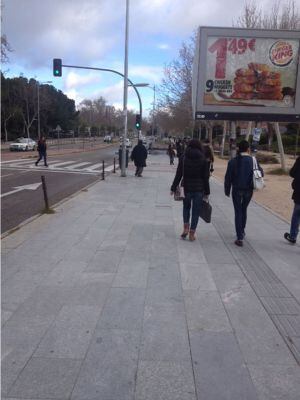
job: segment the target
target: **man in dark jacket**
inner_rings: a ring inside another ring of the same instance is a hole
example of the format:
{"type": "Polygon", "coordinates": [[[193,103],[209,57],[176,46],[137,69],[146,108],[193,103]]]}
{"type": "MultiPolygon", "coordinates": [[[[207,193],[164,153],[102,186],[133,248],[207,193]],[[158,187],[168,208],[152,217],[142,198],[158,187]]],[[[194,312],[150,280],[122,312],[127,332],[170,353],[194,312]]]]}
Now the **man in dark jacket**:
{"type": "Polygon", "coordinates": [[[290,177],[294,178],[292,183],[293,193],[292,198],[294,201],[294,208],[291,221],[290,233],[285,233],[283,237],[291,243],[295,245],[298,236],[300,220],[300,155],[295,162],[290,172],[290,177]]]}
{"type": "Polygon", "coordinates": [[[47,149],[46,140],[44,136],[41,136],[43,137],[39,139],[38,144],[37,151],[38,149],[39,156],[38,160],[35,163],[36,167],[37,166],[39,162],[43,157],[44,159],[44,166],[48,167],[47,160],[47,149]]]}
{"type": "Polygon", "coordinates": [[[143,144],[142,140],[139,140],[137,145],[133,148],[133,150],[131,154],[131,160],[134,161],[136,168],[135,176],[140,177],[142,177],[143,168],[146,167],[146,161],[148,153],[146,148],[143,144]]]}
{"type": "MultiPolygon", "coordinates": [[[[228,164],[224,183],[225,195],[229,197],[231,189],[232,187],[232,197],[235,214],[235,226],[237,239],[234,243],[238,246],[243,246],[243,241],[245,234],[245,229],[247,218],[247,209],[253,194],[253,159],[249,153],[249,144],[245,139],[238,144],[239,151],[237,156],[229,161],[228,164]]],[[[263,176],[263,171],[259,165],[258,166],[263,176]]]]}

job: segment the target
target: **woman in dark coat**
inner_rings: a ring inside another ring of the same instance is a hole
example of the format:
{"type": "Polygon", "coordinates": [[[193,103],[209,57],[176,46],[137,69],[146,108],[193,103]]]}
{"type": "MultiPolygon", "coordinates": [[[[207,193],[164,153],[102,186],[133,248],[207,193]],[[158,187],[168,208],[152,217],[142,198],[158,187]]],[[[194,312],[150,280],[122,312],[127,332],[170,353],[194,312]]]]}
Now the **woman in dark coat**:
{"type": "Polygon", "coordinates": [[[174,194],[177,186],[181,183],[184,189],[185,197],[183,201],[183,217],[184,229],[181,236],[184,240],[189,234],[189,240],[194,241],[195,239],[195,233],[199,218],[201,203],[204,197],[209,195],[209,165],[205,158],[200,141],[196,139],[194,139],[189,142],[184,154],[179,160],[179,162],[175,178],[171,187],[171,194],[174,194]],[[191,224],[190,221],[190,211],[192,207],[191,224]]]}
{"type": "Polygon", "coordinates": [[[293,193],[292,198],[294,201],[294,208],[291,221],[290,233],[285,233],[283,237],[291,243],[295,245],[299,231],[300,217],[300,155],[296,160],[290,172],[290,177],[294,178],[292,183],[293,193]]]}
{"type": "Polygon", "coordinates": [[[131,159],[134,163],[136,167],[136,169],[135,176],[142,177],[143,168],[146,167],[146,161],[148,153],[146,148],[143,144],[142,140],[139,140],[137,145],[133,148],[131,155],[131,159]]]}

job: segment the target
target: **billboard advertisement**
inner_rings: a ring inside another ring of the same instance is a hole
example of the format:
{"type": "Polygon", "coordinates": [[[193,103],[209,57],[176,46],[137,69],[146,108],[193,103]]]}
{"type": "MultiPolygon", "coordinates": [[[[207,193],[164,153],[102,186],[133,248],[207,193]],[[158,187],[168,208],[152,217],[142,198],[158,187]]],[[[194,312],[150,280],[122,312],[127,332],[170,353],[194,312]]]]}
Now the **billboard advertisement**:
{"type": "Polygon", "coordinates": [[[234,113],[246,113],[256,114],[257,112],[265,114],[271,113],[275,118],[277,114],[296,114],[300,112],[299,71],[300,32],[240,29],[234,28],[200,28],[199,33],[193,73],[194,112],[204,111],[234,113]]]}

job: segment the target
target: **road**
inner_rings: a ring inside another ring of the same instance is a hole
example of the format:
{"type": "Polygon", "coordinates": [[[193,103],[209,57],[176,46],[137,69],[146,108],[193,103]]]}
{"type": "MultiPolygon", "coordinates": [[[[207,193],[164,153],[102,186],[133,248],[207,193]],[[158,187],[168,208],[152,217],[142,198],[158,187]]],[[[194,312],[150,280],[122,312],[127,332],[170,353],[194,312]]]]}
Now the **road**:
{"type": "Polygon", "coordinates": [[[49,150],[48,164],[49,168],[44,167],[42,161],[37,168],[34,164],[36,157],[36,153],[28,154],[12,153],[8,154],[2,153],[1,172],[1,211],[2,215],[1,234],[14,228],[27,219],[41,212],[44,207],[44,198],[41,184],[41,176],[44,175],[46,180],[50,206],[55,204],[101,178],[102,168],[102,161],[105,160],[105,168],[107,173],[111,172],[113,168],[113,158],[117,157],[115,153],[118,149],[118,145],[114,145],[105,148],[74,153],[60,153],[51,155],[49,150]],[[29,184],[32,187],[22,187],[29,184]],[[31,157],[25,159],[24,156],[31,157]]]}

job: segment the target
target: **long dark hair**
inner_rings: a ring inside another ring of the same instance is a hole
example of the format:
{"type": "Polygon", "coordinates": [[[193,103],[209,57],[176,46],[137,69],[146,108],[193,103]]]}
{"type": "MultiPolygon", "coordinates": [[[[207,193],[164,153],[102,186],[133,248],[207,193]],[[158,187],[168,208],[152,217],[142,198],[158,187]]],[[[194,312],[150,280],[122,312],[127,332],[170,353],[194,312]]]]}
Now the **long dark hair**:
{"type": "Polygon", "coordinates": [[[203,153],[203,147],[201,143],[198,139],[193,139],[188,142],[188,146],[186,147],[190,148],[194,148],[200,150],[201,153],[203,153]]]}

